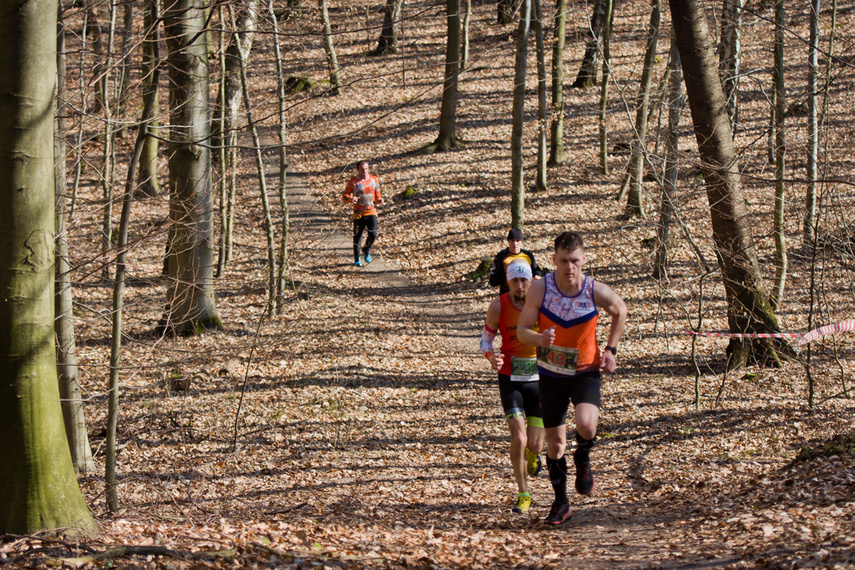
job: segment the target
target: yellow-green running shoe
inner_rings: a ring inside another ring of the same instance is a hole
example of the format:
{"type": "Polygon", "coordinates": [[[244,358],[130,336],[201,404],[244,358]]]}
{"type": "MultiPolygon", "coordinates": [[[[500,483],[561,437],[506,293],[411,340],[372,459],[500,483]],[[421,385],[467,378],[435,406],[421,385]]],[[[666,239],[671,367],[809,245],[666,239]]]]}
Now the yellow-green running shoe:
{"type": "Polygon", "coordinates": [[[519,495],[517,499],[516,505],[513,507],[512,512],[520,514],[524,514],[530,509],[531,503],[531,499],[530,495],[526,494],[527,495],[519,495]]]}
{"type": "Polygon", "coordinates": [[[525,450],[525,454],[527,466],[527,472],[530,477],[535,477],[541,471],[542,467],[542,463],[540,455],[536,454],[531,451],[526,447],[525,450]]]}

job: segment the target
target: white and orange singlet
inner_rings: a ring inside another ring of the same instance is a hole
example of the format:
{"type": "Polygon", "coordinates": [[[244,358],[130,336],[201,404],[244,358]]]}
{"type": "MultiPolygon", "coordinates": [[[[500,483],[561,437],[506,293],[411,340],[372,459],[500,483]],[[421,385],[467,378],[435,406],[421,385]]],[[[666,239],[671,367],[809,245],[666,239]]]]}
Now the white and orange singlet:
{"type": "Polygon", "coordinates": [[[556,285],[554,273],[549,273],[545,278],[545,290],[538,321],[540,332],[555,327],[555,339],[552,346],[537,348],[537,365],[540,372],[552,376],[572,376],[579,372],[598,369],[600,364],[600,353],[596,338],[596,329],[599,312],[593,297],[593,279],[585,276],[581,292],[573,297],[562,293],[556,285]]]}

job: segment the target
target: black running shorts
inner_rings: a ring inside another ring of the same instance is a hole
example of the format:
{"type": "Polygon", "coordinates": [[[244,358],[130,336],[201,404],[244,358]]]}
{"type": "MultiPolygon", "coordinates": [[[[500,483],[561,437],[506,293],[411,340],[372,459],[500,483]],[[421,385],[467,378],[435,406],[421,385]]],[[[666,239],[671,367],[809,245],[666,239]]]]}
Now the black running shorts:
{"type": "Polygon", "coordinates": [[[574,407],[582,403],[588,403],[593,404],[600,408],[601,400],[601,372],[597,370],[582,372],[572,376],[557,377],[546,374],[541,370],[539,374],[539,382],[542,417],[545,428],[557,427],[565,424],[569,403],[573,403],[574,407]]]}
{"type": "Polygon", "coordinates": [[[511,381],[509,375],[498,374],[501,403],[506,419],[524,416],[529,419],[534,418],[540,418],[539,386],[537,381],[523,382],[511,381]]]}

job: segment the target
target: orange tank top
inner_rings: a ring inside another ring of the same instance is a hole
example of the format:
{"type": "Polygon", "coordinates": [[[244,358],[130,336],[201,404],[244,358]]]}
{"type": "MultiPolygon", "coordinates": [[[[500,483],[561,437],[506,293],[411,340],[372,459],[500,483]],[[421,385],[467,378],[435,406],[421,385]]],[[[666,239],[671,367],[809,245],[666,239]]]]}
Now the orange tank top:
{"type": "Polygon", "coordinates": [[[498,330],[502,338],[501,353],[506,356],[499,371],[502,374],[521,377],[511,379],[523,380],[522,376],[536,375],[528,380],[537,380],[533,359],[536,355],[536,349],[520,342],[517,336],[517,329],[518,321],[521,311],[513,305],[508,292],[500,296],[501,305],[498,326],[498,330]],[[514,367],[513,363],[514,359],[529,359],[530,367],[529,373],[527,375],[525,362],[517,362],[514,367]]]}
{"type": "Polygon", "coordinates": [[[545,291],[538,322],[541,332],[555,326],[556,337],[553,346],[538,348],[538,368],[541,373],[553,376],[571,376],[578,372],[596,369],[600,364],[600,355],[596,337],[596,329],[598,318],[598,310],[593,297],[593,279],[585,276],[581,292],[574,296],[565,295],[558,289],[553,272],[545,276],[545,291]]]}

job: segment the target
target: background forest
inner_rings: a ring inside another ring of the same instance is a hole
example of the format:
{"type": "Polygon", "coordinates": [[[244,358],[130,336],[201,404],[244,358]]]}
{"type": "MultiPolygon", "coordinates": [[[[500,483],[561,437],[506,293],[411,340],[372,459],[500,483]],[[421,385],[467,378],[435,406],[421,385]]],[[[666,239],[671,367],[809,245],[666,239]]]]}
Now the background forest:
{"type": "MultiPolygon", "coordinates": [[[[20,565],[347,568],[855,567],[855,473],[851,361],[855,334],[827,335],[805,346],[784,337],[779,366],[728,366],[728,337],[693,337],[684,331],[728,332],[728,304],[713,236],[711,209],[688,104],[672,107],[671,20],[668,6],[630,0],[616,0],[607,44],[603,43],[605,3],[542,4],[544,105],[539,113],[537,17],[528,43],[519,41],[526,1],[505,13],[493,2],[257,2],[163,4],[83,0],[59,6],[64,74],[57,104],[62,224],[59,281],[70,286],[73,333],[57,331],[62,376],[73,353],[77,394],[64,392],[65,404],[84,403],[73,448],[78,484],[102,534],[58,540],[42,533],[6,533],[0,561],[20,565]],[[552,492],[544,475],[534,480],[531,516],[510,513],[515,491],[495,379],[476,346],[487,305],[497,292],[484,283],[482,262],[500,250],[514,219],[540,264],[550,268],[552,239],[567,228],[585,235],[589,274],[612,285],[630,307],[615,374],[605,379],[600,444],[592,456],[598,488],[592,497],[572,497],[573,518],[556,530],[541,526],[552,492]],[[374,264],[354,269],[349,249],[350,215],[340,196],[358,158],[370,160],[385,195],[374,264]],[[555,159],[553,56],[557,11],[567,10],[562,92],[564,160],[555,159]],[[192,76],[208,75],[202,94],[181,92],[180,37],[200,46],[192,76]],[[449,114],[448,29],[463,27],[454,111],[449,114]],[[212,123],[210,135],[194,140],[195,123],[175,112],[179,98],[195,101],[212,123]],[[200,292],[208,312],[183,329],[183,291],[200,292]],[[208,154],[195,179],[177,164],[182,156],[208,154]],[[185,236],[180,207],[204,229],[203,235],[185,236]],[[677,140],[673,188],[666,171],[669,143],[677,140]],[[193,260],[181,255],[185,237],[206,253],[193,260]],[[608,98],[602,107],[603,52],[607,55],[608,98]],[[593,73],[579,74],[588,47],[593,73]],[[186,134],[200,152],[189,152],[178,143],[186,134]]],[[[848,0],[819,8],[816,40],[811,40],[811,4],[750,1],[741,6],[734,148],[761,275],[784,333],[800,333],[853,318],[855,263],[852,240],[855,4],[848,0]],[[811,88],[810,46],[816,45],[816,89],[811,88]],[[816,147],[811,127],[811,94],[816,94],[816,147]]],[[[729,2],[702,2],[720,61],[725,54],[729,2]]]]}

